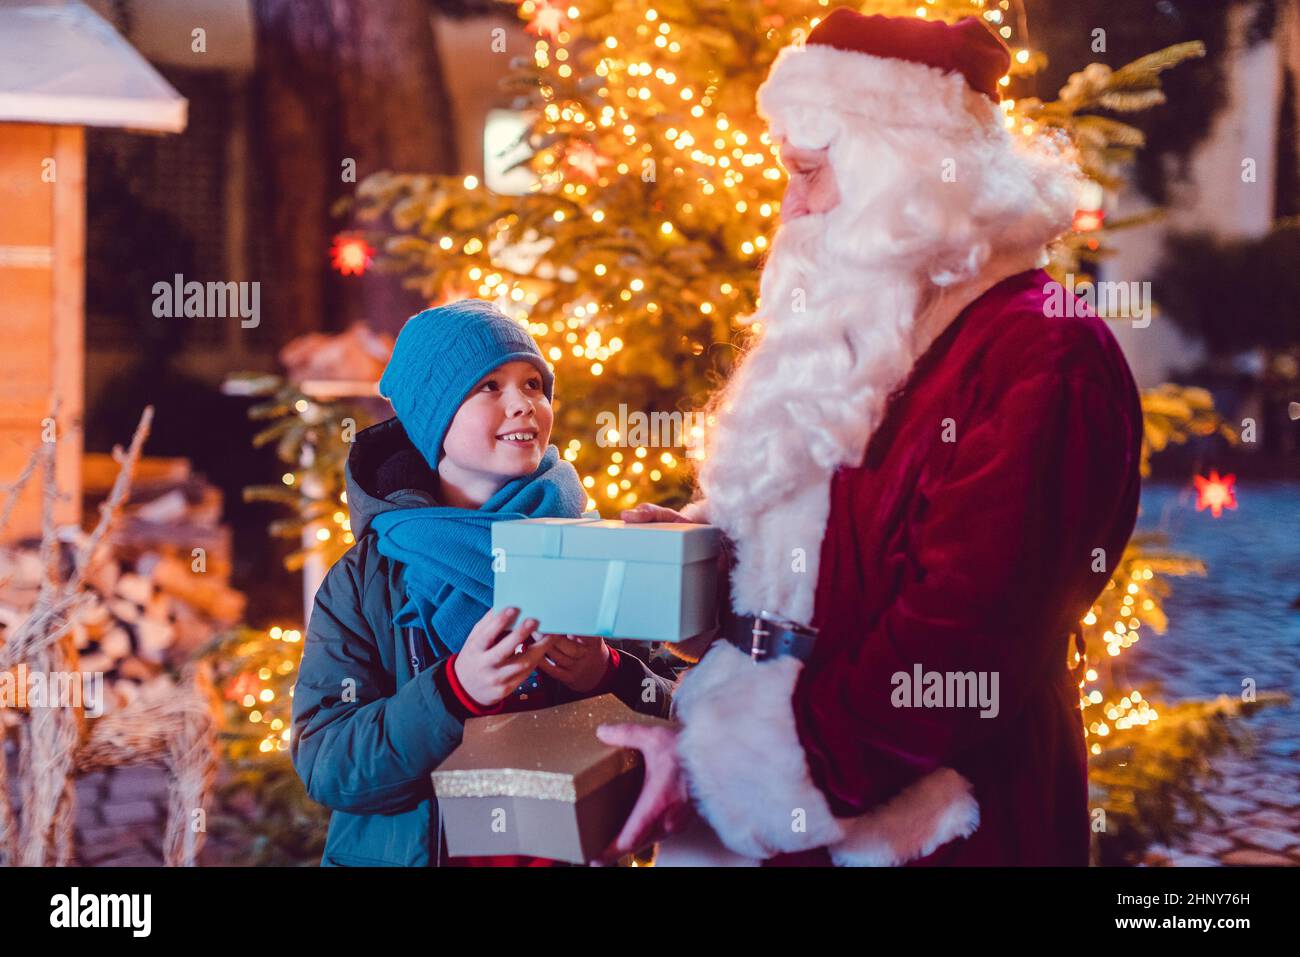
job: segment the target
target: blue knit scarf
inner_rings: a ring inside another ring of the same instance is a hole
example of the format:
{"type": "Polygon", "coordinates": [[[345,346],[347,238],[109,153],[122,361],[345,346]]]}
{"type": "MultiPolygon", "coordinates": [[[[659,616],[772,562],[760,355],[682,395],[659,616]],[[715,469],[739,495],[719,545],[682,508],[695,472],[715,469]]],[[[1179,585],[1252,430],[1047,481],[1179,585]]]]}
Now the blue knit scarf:
{"type": "Polygon", "coordinates": [[[492,522],[537,517],[581,517],[588,497],[571,463],[561,460],[556,445],[549,445],[534,473],[510,481],[477,510],[438,506],[392,510],[375,516],[371,524],[378,534],[378,550],[382,555],[406,565],[406,602],[392,619],[398,627],[421,626],[443,656],[459,650],[475,625],[491,607],[493,590],[491,531],[492,522]]]}

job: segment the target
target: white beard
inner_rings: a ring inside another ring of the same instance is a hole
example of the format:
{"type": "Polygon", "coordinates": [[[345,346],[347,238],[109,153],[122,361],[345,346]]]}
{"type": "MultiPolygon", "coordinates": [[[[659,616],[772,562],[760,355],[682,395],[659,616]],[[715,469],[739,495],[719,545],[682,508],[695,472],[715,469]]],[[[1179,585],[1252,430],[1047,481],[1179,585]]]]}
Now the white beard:
{"type": "Polygon", "coordinates": [[[828,213],[807,215],[780,228],[761,279],[761,309],[751,318],[762,323],[761,338],[710,405],[715,415],[699,474],[706,516],[737,544],[732,581],[732,607],[737,614],[768,612],[806,624],[812,620],[821,546],[828,518],[830,481],[837,467],[859,465],[891,392],[902,384],[918,357],[967,304],[1000,279],[1034,265],[1039,250],[981,263],[973,278],[943,287],[928,277],[922,262],[890,255],[889,236],[874,228],[867,236],[842,203],[828,213]],[[795,311],[797,289],[806,292],[805,309],[795,311]]]}

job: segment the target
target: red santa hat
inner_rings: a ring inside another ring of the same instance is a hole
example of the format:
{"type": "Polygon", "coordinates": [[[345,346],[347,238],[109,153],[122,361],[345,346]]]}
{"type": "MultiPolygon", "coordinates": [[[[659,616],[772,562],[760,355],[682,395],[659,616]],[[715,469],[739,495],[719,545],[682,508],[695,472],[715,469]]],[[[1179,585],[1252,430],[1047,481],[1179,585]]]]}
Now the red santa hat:
{"type": "Polygon", "coordinates": [[[837,8],[813,28],[805,44],[782,49],[758,93],[758,108],[777,138],[790,137],[799,147],[822,148],[835,133],[826,121],[833,115],[851,123],[947,129],[998,120],[999,81],[1011,64],[1010,52],[1002,41],[974,17],[951,24],[914,17],[865,16],[849,8],[837,8]]]}

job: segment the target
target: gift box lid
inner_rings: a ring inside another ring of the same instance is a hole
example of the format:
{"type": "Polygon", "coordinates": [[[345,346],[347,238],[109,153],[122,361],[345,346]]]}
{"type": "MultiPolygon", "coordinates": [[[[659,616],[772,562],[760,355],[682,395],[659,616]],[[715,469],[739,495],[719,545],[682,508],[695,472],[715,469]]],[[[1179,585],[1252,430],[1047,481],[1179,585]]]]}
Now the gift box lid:
{"type": "Polygon", "coordinates": [[[683,564],[717,557],[721,542],[721,530],[713,526],[691,523],[629,523],[608,519],[543,518],[495,522],[492,527],[492,547],[504,549],[506,554],[577,559],[612,559],[683,564]]]}
{"type": "Polygon", "coordinates": [[[595,736],[595,728],[608,722],[672,726],[672,722],[634,712],[611,693],[538,710],[470,718],[466,721],[463,741],[432,775],[437,798],[520,797],[574,803],[615,778],[635,768],[642,760],[636,751],[603,743],[595,736]]]}

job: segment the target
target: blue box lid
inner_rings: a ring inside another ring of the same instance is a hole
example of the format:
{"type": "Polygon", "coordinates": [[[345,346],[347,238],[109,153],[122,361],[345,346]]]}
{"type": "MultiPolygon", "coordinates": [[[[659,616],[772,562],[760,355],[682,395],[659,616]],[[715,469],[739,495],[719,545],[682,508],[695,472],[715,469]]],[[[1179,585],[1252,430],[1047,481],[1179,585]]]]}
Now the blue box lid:
{"type": "Polygon", "coordinates": [[[713,526],[691,523],[627,523],[617,520],[583,518],[574,519],[562,518],[543,518],[493,522],[492,527],[492,547],[504,549],[507,554],[560,558],[607,559],[684,564],[716,557],[721,547],[721,530],[713,526]]]}

